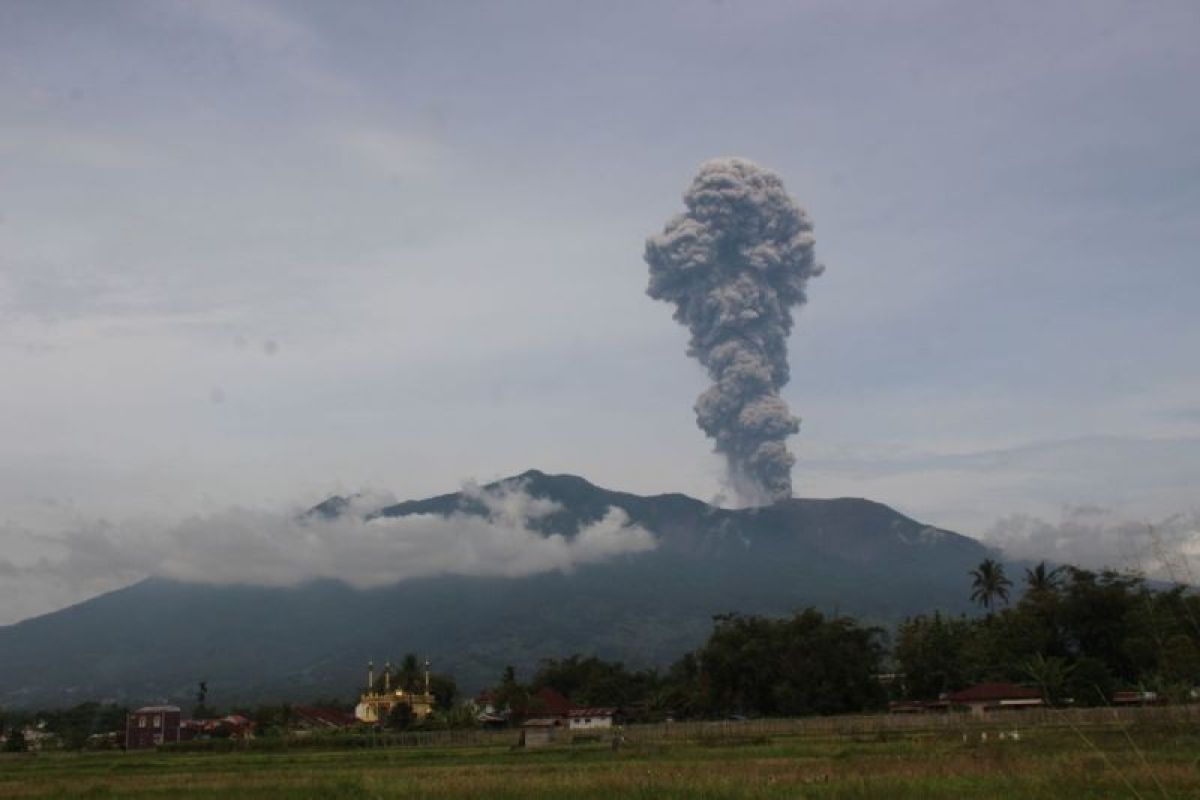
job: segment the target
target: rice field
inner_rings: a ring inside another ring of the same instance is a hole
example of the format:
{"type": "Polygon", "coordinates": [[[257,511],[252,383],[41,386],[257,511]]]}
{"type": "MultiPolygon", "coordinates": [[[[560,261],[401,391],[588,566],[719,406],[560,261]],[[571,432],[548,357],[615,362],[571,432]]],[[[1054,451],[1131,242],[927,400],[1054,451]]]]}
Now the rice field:
{"type": "Polygon", "coordinates": [[[657,728],[629,729],[625,744],[615,751],[606,739],[533,750],[513,749],[509,737],[492,737],[488,743],[331,749],[308,747],[276,752],[243,751],[219,753],[164,752],[7,754],[0,759],[0,798],[20,797],[523,798],[556,797],[607,798],[937,798],[1200,798],[1200,730],[1190,718],[1171,721],[973,726],[871,730],[859,724],[853,733],[768,732],[752,725],[716,725],[696,736],[662,736],[657,728]]]}

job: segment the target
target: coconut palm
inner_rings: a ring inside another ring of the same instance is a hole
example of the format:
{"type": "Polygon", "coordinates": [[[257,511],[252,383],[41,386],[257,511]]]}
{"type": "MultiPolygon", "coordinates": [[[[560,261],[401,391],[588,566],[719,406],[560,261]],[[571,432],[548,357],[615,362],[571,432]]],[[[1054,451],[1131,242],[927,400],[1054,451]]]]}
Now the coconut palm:
{"type": "Polygon", "coordinates": [[[1041,593],[1053,591],[1057,588],[1061,577],[1062,567],[1057,567],[1052,569],[1047,566],[1046,562],[1042,561],[1033,568],[1025,568],[1025,580],[1028,590],[1033,593],[1041,593]]]}
{"type": "Polygon", "coordinates": [[[983,560],[977,568],[969,573],[973,579],[971,600],[979,604],[990,611],[998,598],[1007,604],[1008,598],[1008,590],[1013,584],[1005,575],[1003,565],[991,558],[983,560]]]}

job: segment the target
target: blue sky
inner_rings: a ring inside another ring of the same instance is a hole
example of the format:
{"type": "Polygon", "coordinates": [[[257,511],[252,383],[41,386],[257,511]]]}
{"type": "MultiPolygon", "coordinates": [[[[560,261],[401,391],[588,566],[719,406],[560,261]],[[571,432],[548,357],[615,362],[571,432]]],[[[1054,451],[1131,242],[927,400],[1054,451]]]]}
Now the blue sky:
{"type": "Polygon", "coordinates": [[[1015,518],[1071,522],[1071,546],[1091,551],[1077,527],[1079,507],[1105,509],[1100,558],[1124,558],[1113,525],[1195,514],[1200,467],[1200,379],[1197,375],[1200,226],[1199,6],[1192,2],[620,3],[28,2],[0,1],[0,375],[0,546],[11,569],[0,588],[3,623],[111,585],[21,580],[37,559],[63,556],[58,533],[104,520],[175,520],[237,507],[284,507],[363,487],[417,497],[537,467],[636,492],[683,491],[709,500],[722,494],[721,468],[690,409],[706,382],[668,308],[647,298],[643,244],[675,211],[697,165],[713,156],[742,155],[777,171],[813,219],[824,275],[814,280],[791,342],[792,379],[784,395],[802,422],[793,482],[802,496],[871,496],[922,520],[1020,549],[1046,545],[1013,535],[1015,518]]]}

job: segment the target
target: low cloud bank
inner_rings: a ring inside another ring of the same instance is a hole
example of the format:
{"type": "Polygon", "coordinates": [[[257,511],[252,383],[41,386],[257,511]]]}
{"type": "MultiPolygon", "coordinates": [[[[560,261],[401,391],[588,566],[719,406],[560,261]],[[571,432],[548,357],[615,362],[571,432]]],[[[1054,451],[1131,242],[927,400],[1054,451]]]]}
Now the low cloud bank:
{"type": "Polygon", "coordinates": [[[568,572],[577,567],[656,548],[656,540],[649,531],[631,523],[622,509],[609,508],[606,514],[571,537],[543,534],[532,527],[536,521],[560,509],[558,503],[529,496],[520,484],[512,483],[493,489],[465,485],[463,494],[485,510],[485,514],[417,515],[402,517],[371,516],[390,501],[378,495],[357,496],[334,519],[301,512],[283,513],[236,508],[210,515],[193,517],[162,531],[146,524],[117,525],[100,523],[54,537],[66,551],[62,559],[44,559],[23,567],[0,559],[0,576],[22,580],[47,580],[79,586],[110,587],[151,575],[198,582],[285,586],[320,578],[338,579],[364,589],[413,578],[440,575],[520,577],[550,571],[568,572]]]}
{"type": "Polygon", "coordinates": [[[1198,575],[1194,572],[1193,563],[1200,567],[1200,513],[1179,514],[1160,520],[1129,520],[1108,509],[1090,506],[1067,508],[1058,522],[1054,523],[1030,515],[1014,515],[1000,520],[985,537],[988,543],[1000,548],[1006,556],[1014,559],[1045,560],[1095,569],[1106,568],[1140,571],[1151,577],[1186,583],[1196,583],[1198,575]]]}

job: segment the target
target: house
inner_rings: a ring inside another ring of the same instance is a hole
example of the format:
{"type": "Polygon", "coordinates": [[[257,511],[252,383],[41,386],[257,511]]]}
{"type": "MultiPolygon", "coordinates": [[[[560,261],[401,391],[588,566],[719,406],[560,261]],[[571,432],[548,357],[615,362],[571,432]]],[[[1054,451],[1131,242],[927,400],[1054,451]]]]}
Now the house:
{"type": "Polygon", "coordinates": [[[305,706],[292,706],[291,728],[308,731],[346,729],[354,726],[359,722],[354,715],[336,709],[305,706]]]}
{"type": "Polygon", "coordinates": [[[470,702],[478,715],[498,715],[503,711],[497,705],[497,700],[495,692],[491,690],[483,690],[470,702]]]}
{"type": "Polygon", "coordinates": [[[167,705],[144,706],[127,715],[125,741],[126,749],[149,749],[165,743],[180,741],[181,711],[178,706],[167,705]]]}
{"type": "Polygon", "coordinates": [[[563,695],[552,687],[546,686],[531,695],[527,708],[521,710],[524,714],[545,717],[566,717],[572,707],[570,701],[563,695]]]}
{"type": "Polygon", "coordinates": [[[950,711],[950,701],[943,699],[931,701],[912,700],[894,701],[889,702],[888,709],[890,714],[913,714],[944,713],[950,711]]]}
{"type": "Polygon", "coordinates": [[[242,739],[253,738],[254,728],[254,720],[239,714],[233,714],[222,718],[219,721],[223,729],[228,732],[229,738],[242,739]]]}
{"type": "Polygon", "coordinates": [[[1000,710],[1014,710],[1045,705],[1040,689],[1005,683],[982,683],[948,695],[945,699],[955,706],[966,707],[972,714],[981,715],[989,711],[1000,710]]]}
{"type": "Polygon", "coordinates": [[[521,726],[521,735],[518,747],[535,748],[548,746],[556,742],[565,726],[563,718],[559,717],[538,717],[525,720],[521,726]]]}
{"type": "Polygon", "coordinates": [[[43,749],[52,749],[58,741],[58,736],[47,730],[47,724],[44,719],[33,725],[27,725],[20,728],[10,728],[6,733],[0,725],[0,750],[8,748],[11,739],[16,738],[15,748],[20,751],[39,751],[43,749]]]}
{"type": "Polygon", "coordinates": [[[595,731],[612,728],[617,714],[617,709],[609,707],[572,708],[567,715],[570,731],[575,732],[595,731]]]}
{"type": "Polygon", "coordinates": [[[254,728],[254,721],[242,715],[234,714],[222,718],[206,719],[189,719],[181,722],[179,740],[184,741],[219,738],[230,739],[246,739],[253,738],[254,728]]]}
{"type": "Polygon", "coordinates": [[[551,687],[543,687],[529,696],[524,703],[510,708],[499,701],[495,692],[491,690],[480,692],[472,701],[477,721],[485,727],[502,727],[511,719],[516,720],[538,718],[556,718],[565,719],[571,708],[569,700],[559,692],[551,687]]]}
{"type": "Polygon", "coordinates": [[[925,703],[921,701],[891,701],[888,705],[888,710],[890,714],[926,714],[928,710],[925,703]]]}
{"type": "Polygon", "coordinates": [[[214,721],[201,719],[188,719],[182,721],[180,727],[180,741],[188,742],[198,739],[204,739],[211,738],[211,729],[209,729],[208,724],[214,721]]]}
{"type": "Polygon", "coordinates": [[[495,729],[506,727],[508,720],[508,710],[499,707],[495,692],[491,690],[483,690],[469,702],[475,714],[476,722],[484,728],[495,729]]]}
{"type": "Polygon", "coordinates": [[[1140,706],[1160,704],[1162,701],[1157,693],[1152,691],[1119,691],[1114,693],[1112,700],[1113,704],[1119,706],[1140,706]]]}

